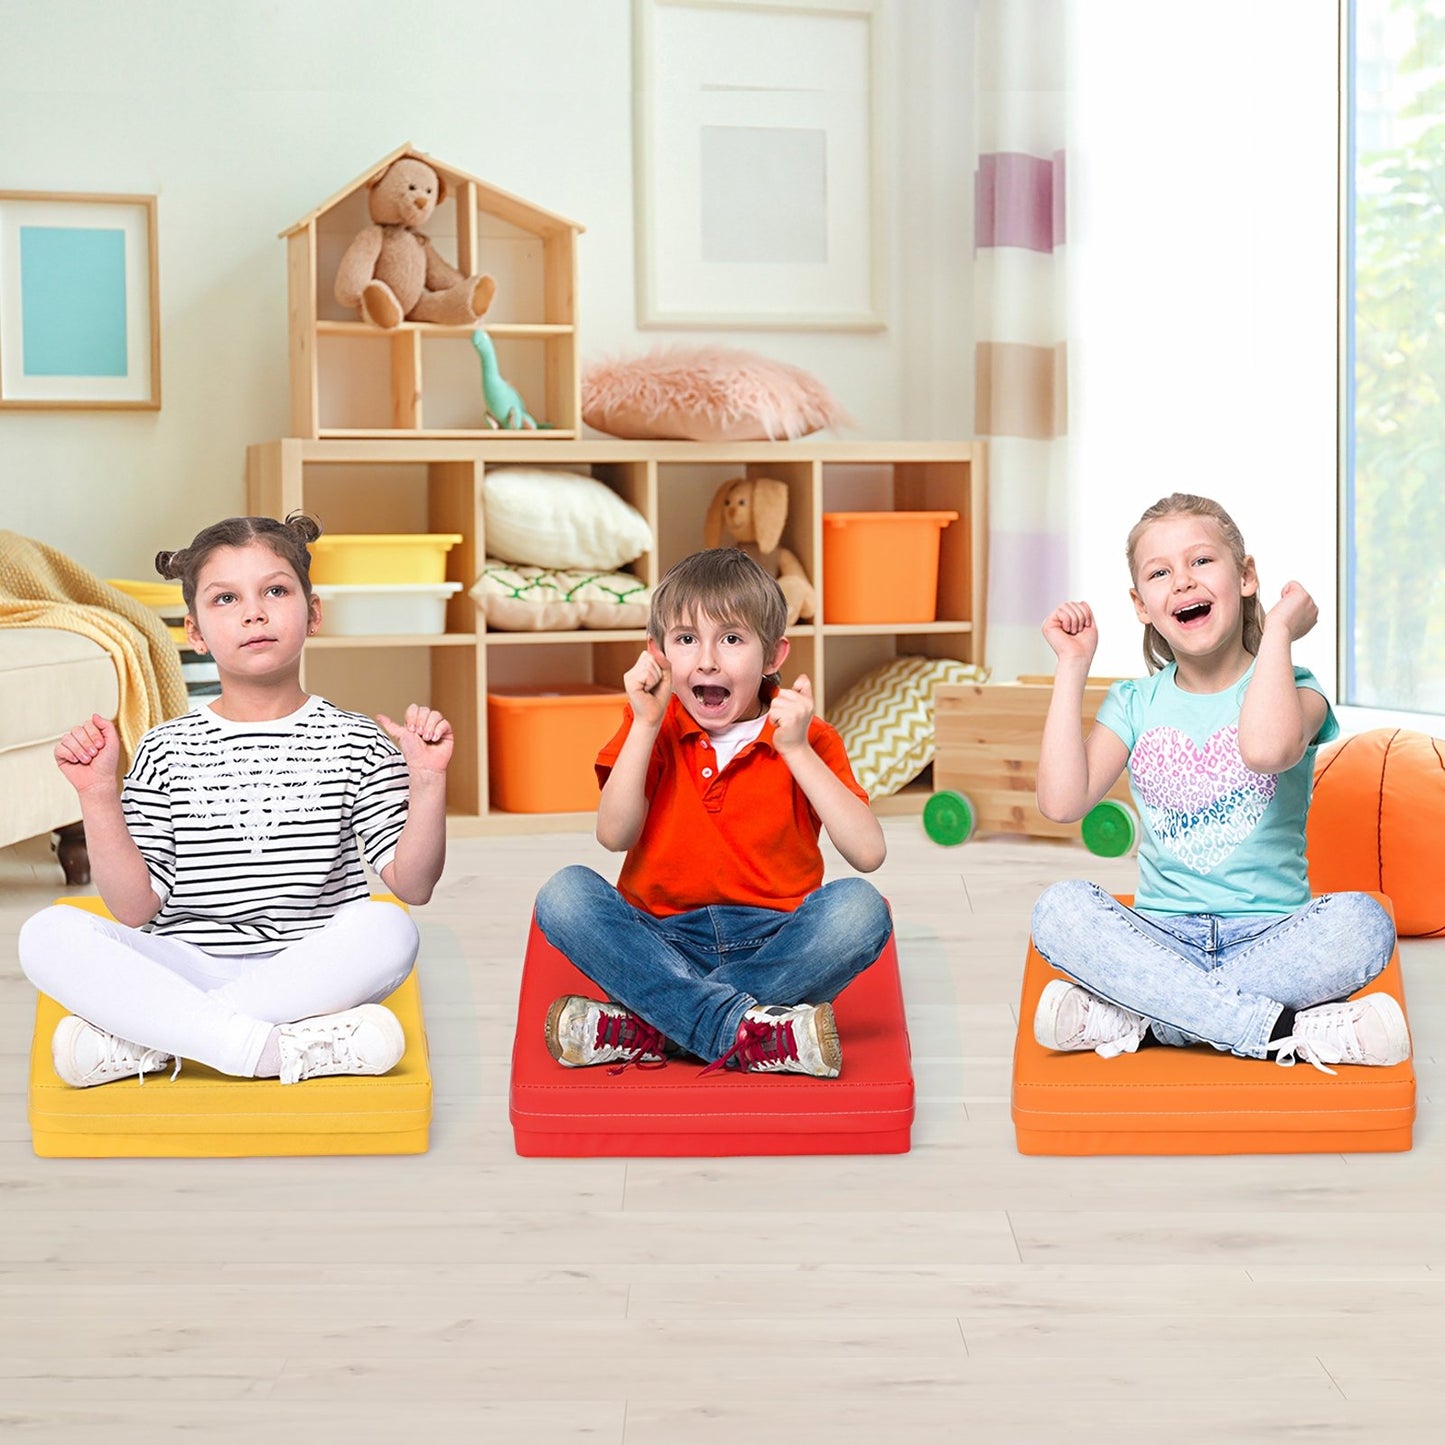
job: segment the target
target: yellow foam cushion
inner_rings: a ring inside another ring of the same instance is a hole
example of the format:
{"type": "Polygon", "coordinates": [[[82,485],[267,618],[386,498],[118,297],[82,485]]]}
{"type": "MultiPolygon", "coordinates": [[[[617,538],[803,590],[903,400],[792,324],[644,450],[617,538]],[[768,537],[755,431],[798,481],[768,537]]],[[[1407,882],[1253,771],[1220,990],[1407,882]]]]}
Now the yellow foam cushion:
{"type": "MultiPolygon", "coordinates": [[[[39,995],[31,1050],[28,1103],[34,1153],[42,1157],[204,1157],[414,1154],[428,1148],[432,1087],[419,988],[415,972],[384,1002],[397,1016],[405,1032],[406,1050],[399,1064],[384,1076],[335,1076],[287,1086],[270,1079],[239,1079],[188,1061],[173,1081],[167,1072],[80,1090],[66,1085],[54,1071],[51,1038],[65,1010],[46,994],[39,995]]],[[[97,899],[65,899],[60,901],[104,913],[97,899]]]]}

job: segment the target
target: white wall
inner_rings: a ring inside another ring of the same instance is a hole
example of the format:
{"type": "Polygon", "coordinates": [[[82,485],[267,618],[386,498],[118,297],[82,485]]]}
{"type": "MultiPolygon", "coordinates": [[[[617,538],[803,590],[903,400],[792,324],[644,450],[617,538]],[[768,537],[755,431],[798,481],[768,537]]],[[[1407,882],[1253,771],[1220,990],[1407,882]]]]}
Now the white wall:
{"type": "Polygon", "coordinates": [[[1267,604],[1290,577],[1303,581],[1320,604],[1320,623],[1295,652],[1333,690],[1336,670],[1336,344],[1338,15],[1328,0],[1214,0],[1208,5],[1161,4],[1156,0],[1080,0],[1074,39],[1075,80],[1070,182],[1072,467],[1077,499],[1072,525],[1076,592],[1092,601],[1100,616],[1099,673],[1133,675],[1141,666],[1140,627],[1128,602],[1123,547],[1129,529],[1147,505],[1174,489],[1214,496],[1232,513],[1257,560],[1267,604]]]}
{"type": "Polygon", "coordinates": [[[286,432],[285,249],[277,234],[404,141],[587,226],[580,252],[582,358],[701,338],[752,348],[808,368],[836,393],[865,437],[963,438],[971,434],[972,4],[917,0],[893,7],[890,55],[900,72],[887,134],[893,325],[879,335],[638,332],[634,327],[630,0],[420,0],[410,7],[372,0],[0,0],[0,189],[154,193],[158,195],[164,409],[141,414],[0,412],[0,525],[57,544],[102,575],[148,575],[155,550],[184,543],[199,526],[243,507],[244,446],[286,432]]]}
{"type": "MultiPolygon", "coordinates": [[[[883,334],[638,332],[634,324],[630,0],[423,0],[411,42],[398,38],[397,7],[374,0],[135,0],[121,7],[95,0],[0,0],[0,188],[158,193],[165,407],[157,414],[0,412],[0,525],[55,543],[104,575],[149,575],[150,556],[243,504],[244,446],[286,431],[284,246],[276,234],[403,140],[587,225],[580,253],[583,358],[699,338],[752,347],[813,370],[855,416],[859,437],[955,439],[972,435],[973,2],[894,0],[890,8],[889,234],[892,325],[883,334]]],[[[1100,671],[1133,672],[1139,652],[1120,549],[1129,526],[1148,502],[1176,487],[1214,493],[1236,514],[1270,590],[1298,575],[1321,601],[1321,622],[1300,656],[1334,682],[1336,17],[1327,0],[1219,0],[1208,6],[1160,5],[1153,0],[1079,0],[1073,12],[1074,81],[1070,189],[1073,586],[1101,610],[1100,671]]]]}

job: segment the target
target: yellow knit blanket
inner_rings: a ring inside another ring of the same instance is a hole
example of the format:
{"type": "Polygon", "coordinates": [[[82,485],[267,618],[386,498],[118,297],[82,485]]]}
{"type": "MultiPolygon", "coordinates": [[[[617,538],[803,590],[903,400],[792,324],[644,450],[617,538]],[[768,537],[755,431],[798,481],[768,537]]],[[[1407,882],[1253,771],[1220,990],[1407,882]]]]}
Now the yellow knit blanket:
{"type": "Polygon", "coordinates": [[[0,529],[0,627],[28,626],[72,631],[88,637],[110,652],[116,667],[119,696],[117,723],[123,752],[122,767],[127,766],[141,737],[152,727],[187,710],[188,702],[176,647],[161,617],[112,587],[61,552],[13,532],[0,529]]]}

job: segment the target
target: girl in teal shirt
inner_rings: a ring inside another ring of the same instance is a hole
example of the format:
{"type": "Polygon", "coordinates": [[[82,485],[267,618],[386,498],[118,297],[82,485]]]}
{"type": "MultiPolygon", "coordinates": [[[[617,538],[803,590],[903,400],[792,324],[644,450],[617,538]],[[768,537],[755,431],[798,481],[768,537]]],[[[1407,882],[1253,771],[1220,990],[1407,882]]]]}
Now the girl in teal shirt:
{"type": "Polygon", "coordinates": [[[1305,588],[1291,580],[1266,614],[1254,564],[1231,517],[1210,499],[1176,493],[1148,508],[1127,539],[1132,601],[1144,629],[1148,677],[1113,685],[1086,739],[1079,725],[1084,690],[1098,634],[1087,603],[1064,602],[1042,627],[1058,659],[1038,776],[1038,807],[1054,822],[1075,822],[1104,797],[1126,766],[1142,825],[1137,896],[1131,909],[1087,881],[1069,880],[1046,889],[1033,911],[1033,937],[1040,954],[1069,977],[1046,985],[1033,1023],[1036,1039],[1049,1049],[1131,1053],[1147,1038],[1176,1047],[1202,1042],[1247,1058],[1304,1059],[1328,1073],[1330,1064],[1390,1065],[1410,1056],[1409,1036],[1399,1003],[1382,991],[1351,998],[1382,971],[1394,951],[1394,928],[1386,911],[1366,893],[1309,894],[1304,848],[1315,749],[1340,731],[1318,680],[1292,662],[1291,647],[1315,625],[1318,610],[1305,588]]]}

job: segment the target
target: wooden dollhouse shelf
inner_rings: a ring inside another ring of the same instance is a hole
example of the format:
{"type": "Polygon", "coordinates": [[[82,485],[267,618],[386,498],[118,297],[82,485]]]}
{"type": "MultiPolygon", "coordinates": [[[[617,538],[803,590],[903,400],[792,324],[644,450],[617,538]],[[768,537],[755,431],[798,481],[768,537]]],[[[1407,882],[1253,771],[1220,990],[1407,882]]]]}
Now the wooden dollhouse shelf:
{"type": "Polygon", "coordinates": [[[364,336],[375,339],[386,338],[398,332],[419,332],[427,335],[469,338],[474,330],[482,329],[495,339],[524,338],[538,338],[572,335],[576,328],[563,324],[525,323],[490,323],[485,318],[476,326],[447,326],[434,323],[404,321],[394,328],[386,330],[362,321],[317,320],[315,328],[318,335],[364,336]]]}
{"type": "Polygon", "coordinates": [[[394,428],[368,430],[355,428],[322,429],[318,436],[323,440],[366,439],[388,440],[403,439],[475,440],[495,436],[502,436],[520,441],[525,446],[531,438],[550,441],[570,440],[576,437],[576,432],[551,427],[540,430],[496,431],[482,428],[445,430],[437,429],[410,430],[394,428]]]}
{"type": "Polygon", "coordinates": [[[408,145],[400,146],[282,233],[287,243],[291,436],[302,438],[462,438],[487,436],[489,429],[476,356],[467,343],[475,329],[485,330],[495,344],[499,373],[520,394],[528,411],[554,440],[570,440],[581,431],[577,314],[577,238],[584,228],[408,145]],[[493,274],[498,290],[490,310],[474,327],[405,322],[392,330],[372,327],[334,298],[336,269],[352,237],[369,224],[369,185],[403,156],[429,164],[445,184],[445,195],[425,228],[440,253],[464,275],[493,274]]]}

